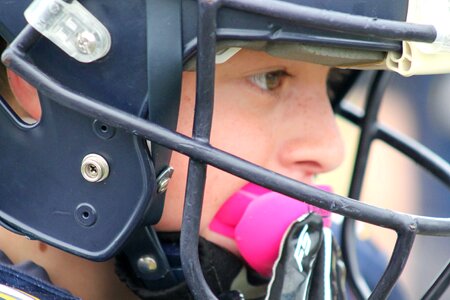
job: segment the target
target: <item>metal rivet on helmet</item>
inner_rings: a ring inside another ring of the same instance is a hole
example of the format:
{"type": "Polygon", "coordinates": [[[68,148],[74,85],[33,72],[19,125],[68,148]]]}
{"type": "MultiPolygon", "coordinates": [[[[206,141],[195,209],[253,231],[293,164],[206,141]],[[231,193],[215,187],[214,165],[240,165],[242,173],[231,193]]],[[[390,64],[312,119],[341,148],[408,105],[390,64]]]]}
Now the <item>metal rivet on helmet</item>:
{"type": "Polygon", "coordinates": [[[90,154],[85,156],[82,162],[81,169],[81,173],[85,180],[92,182],[100,182],[107,178],[109,174],[109,166],[107,161],[101,156],[97,154],[90,154]]]}
{"type": "Polygon", "coordinates": [[[150,271],[155,271],[158,267],[156,260],[152,257],[148,255],[147,255],[140,257],[137,264],[138,268],[142,273],[146,273],[150,271]]]}

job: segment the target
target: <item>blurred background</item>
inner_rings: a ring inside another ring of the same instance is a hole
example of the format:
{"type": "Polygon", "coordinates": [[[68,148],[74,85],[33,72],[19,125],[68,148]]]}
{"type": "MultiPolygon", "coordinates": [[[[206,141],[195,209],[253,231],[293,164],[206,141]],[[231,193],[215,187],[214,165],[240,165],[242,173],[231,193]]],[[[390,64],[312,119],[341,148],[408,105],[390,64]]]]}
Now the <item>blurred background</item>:
{"type": "MultiPolygon", "coordinates": [[[[379,116],[381,122],[408,136],[413,138],[431,149],[445,160],[450,162],[450,75],[430,76],[418,76],[406,78],[395,75],[385,93],[379,116]]],[[[416,163],[380,141],[375,141],[369,159],[361,197],[362,201],[378,206],[409,213],[438,217],[450,217],[450,189],[436,179],[426,171],[422,170],[416,163]]],[[[420,299],[433,281],[450,261],[450,238],[417,236],[411,255],[401,279],[409,299],[420,299]]],[[[333,185],[336,192],[347,196],[359,134],[359,130],[347,121],[340,118],[339,122],[347,149],[346,162],[337,170],[320,177],[319,182],[333,185]]],[[[396,239],[395,232],[363,223],[358,223],[357,230],[360,238],[371,238],[389,258],[396,239]]],[[[352,91],[345,100],[363,108],[369,76],[365,76],[359,80],[358,88],[352,91]]],[[[450,290],[449,288],[442,299],[450,299],[450,290]]]]}
{"type": "MultiPolygon", "coordinates": [[[[431,149],[445,160],[450,162],[450,75],[430,76],[419,76],[405,78],[395,75],[386,92],[381,108],[379,121],[408,136],[417,140],[431,149]]],[[[383,143],[375,141],[370,155],[361,197],[362,201],[378,206],[409,213],[438,217],[450,217],[450,189],[419,167],[412,161],[383,143]]],[[[450,261],[450,239],[446,238],[417,236],[415,244],[401,279],[410,299],[419,299],[429,287],[432,282],[450,261]]],[[[337,194],[347,195],[352,171],[359,133],[358,129],[347,121],[339,118],[339,123],[346,144],[347,152],[346,159],[342,166],[332,173],[320,176],[317,182],[332,185],[337,194]]],[[[372,239],[383,252],[389,257],[396,239],[395,232],[366,224],[358,223],[359,238],[372,239]]],[[[363,76],[346,100],[358,106],[363,107],[369,76],[363,76]]],[[[8,87],[5,67],[0,63],[0,94],[9,96],[8,99],[14,99],[8,87]]],[[[11,100],[10,105],[25,122],[34,123],[15,101],[11,100]]],[[[450,299],[450,290],[449,288],[442,299],[450,299]]],[[[0,38],[0,53],[6,45],[0,38]]]]}

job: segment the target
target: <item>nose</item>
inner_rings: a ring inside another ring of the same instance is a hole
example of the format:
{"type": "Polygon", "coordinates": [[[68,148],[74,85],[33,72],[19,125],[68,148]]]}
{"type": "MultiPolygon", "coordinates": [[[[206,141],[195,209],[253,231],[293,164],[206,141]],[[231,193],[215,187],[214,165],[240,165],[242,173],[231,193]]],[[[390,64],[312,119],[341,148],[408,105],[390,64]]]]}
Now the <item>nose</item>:
{"type": "Polygon", "coordinates": [[[276,128],[277,134],[277,140],[274,163],[277,165],[274,167],[275,171],[287,176],[310,184],[315,174],[327,172],[333,170],[341,164],[344,158],[344,144],[339,130],[329,101],[324,88],[318,86],[315,88],[310,88],[310,92],[306,93],[293,93],[288,105],[284,108],[283,119],[276,128]]]}

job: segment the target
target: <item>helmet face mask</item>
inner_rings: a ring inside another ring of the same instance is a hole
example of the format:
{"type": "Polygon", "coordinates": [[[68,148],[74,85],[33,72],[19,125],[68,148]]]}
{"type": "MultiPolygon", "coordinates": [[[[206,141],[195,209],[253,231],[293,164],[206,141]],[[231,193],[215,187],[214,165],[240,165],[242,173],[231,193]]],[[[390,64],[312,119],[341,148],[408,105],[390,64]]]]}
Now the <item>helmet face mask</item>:
{"type": "MultiPolygon", "coordinates": [[[[392,10],[385,9],[385,1],[366,1],[366,7],[339,3],[320,4],[315,1],[270,1],[270,9],[267,1],[162,1],[123,3],[116,1],[85,1],[84,5],[111,33],[111,48],[106,56],[88,64],[81,63],[70,57],[20,18],[27,5],[16,2],[6,10],[0,9],[0,33],[9,45],[2,57],[4,64],[38,89],[42,115],[36,124],[24,125],[13,116],[2,101],[0,127],[1,170],[11,170],[0,175],[1,221],[4,226],[24,235],[41,240],[76,255],[94,260],[104,260],[124,249],[129,260],[136,262],[148,252],[155,254],[160,270],[140,277],[150,282],[169,277],[170,267],[150,226],[160,219],[164,203],[164,182],[172,176],[168,170],[172,150],[190,157],[180,241],[181,259],[185,279],[195,297],[212,299],[213,295],[202,276],[197,249],[207,164],[248,181],[347,217],[343,227],[342,244],[352,289],[360,298],[369,296],[355,261],[354,219],[393,229],[399,235],[388,268],[371,296],[382,299],[390,292],[402,271],[416,234],[450,236],[450,220],[408,215],[370,206],[338,195],[322,191],[229,154],[209,145],[213,110],[216,54],[233,47],[263,51],[273,56],[340,67],[375,68],[385,67],[384,59],[389,51],[402,51],[402,40],[429,42],[436,33],[429,25],[406,25],[407,1],[396,1],[392,10]],[[192,138],[176,132],[183,70],[196,70],[196,96],[192,138]],[[109,171],[104,180],[89,182],[79,174],[88,174],[109,171]],[[17,183],[21,182],[40,182],[23,189],[17,183]],[[358,9],[358,17],[346,15],[358,9]],[[46,219],[52,215],[51,225],[46,219]]],[[[418,144],[378,124],[377,114],[390,74],[378,70],[369,89],[365,110],[361,112],[341,101],[358,77],[358,71],[332,71],[327,84],[334,111],[361,127],[361,136],[349,196],[353,199],[359,198],[371,143],[378,138],[413,159],[448,186],[450,182],[449,164],[418,144]]],[[[427,293],[431,295],[442,287],[443,283],[427,293]]],[[[138,265],[132,267],[135,272],[140,273],[138,265]]]]}

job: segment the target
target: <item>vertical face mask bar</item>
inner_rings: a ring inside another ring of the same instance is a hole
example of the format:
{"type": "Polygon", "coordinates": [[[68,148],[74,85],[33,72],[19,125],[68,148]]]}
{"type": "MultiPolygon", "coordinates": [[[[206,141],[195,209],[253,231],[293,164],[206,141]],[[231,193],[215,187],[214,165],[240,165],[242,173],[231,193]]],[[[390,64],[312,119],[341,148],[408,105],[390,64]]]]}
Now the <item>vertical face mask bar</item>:
{"type": "Polygon", "coordinates": [[[415,239],[417,226],[413,222],[403,228],[396,230],[398,236],[390,259],[386,269],[369,298],[370,299],[384,299],[388,297],[394,286],[397,282],[405,266],[410,254],[415,239]]]}
{"type": "MultiPolygon", "coordinates": [[[[399,231],[411,224],[417,224],[417,234],[440,236],[450,236],[450,220],[446,218],[433,218],[421,216],[416,216],[389,211],[362,203],[340,196],[320,191],[291,179],[275,173],[226,153],[208,145],[168,130],[121,110],[72,92],[45,75],[44,73],[24,59],[27,55],[21,51],[32,45],[36,37],[36,32],[28,26],[16,39],[4,53],[2,59],[5,64],[19,74],[34,86],[39,86],[42,93],[53,96],[53,100],[88,116],[99,118],[103,121],[148,139],[200,161],[208,164],[234,175],[294,198],[302,199],[307,203],[365,222],[399,231]]],[[[450,167],[446,162],[436,165],[448,176],[450,167]]],[[[353,120],[358,121],[361,117],[349,110],[342,110],[353,120]]],[[[413,147],[406,141],[399,139],[399,143],[413,147]]],[[[427,156],[433,157],[431,150],[427,156]]],[[[425,157],[425,161],[433,160],[425,157]]]]}
{"type": "MultiPolygon", "coordinates": [[[[376,131],[374,127],[385,89],[391,76],[390,73],[380,71],[375,73],[371,86],[370,90],[367,95],[365,113],[362,121],[359,143],[349,193],[349,197],[353,199],[359,199],[366,169],[367,160],[369,155],[371,144],[374,138],[376,131]]],[[[355,221],[352,219],[345,218],[342,228],[342,250],[344,258],[347,263],[349,284],[354,294],[361,299],[367,299],[370,294],[370,290],[368,286],[360,272],[356,251],[356,244],[355,221]]]]}
{"type": "Polygon", "coordinates": [[[422,300],[428,300],[439,299],[447,289],[449,287],[450,283],[450,261],[445,268],[436,280],[434,281],[432,285],[422,298],[422,300]]]}
{"type": "MultiPolygon", "coordinates": [[[[180,249],[182,268],[188,285],[195,299],[216,299],[208,285],[203,275],[198,254],[199,231],[207,168],[205,163],[194,159],[190,158],[189,162],[187,183],[180,240],[180,249]]],[[[196,85],[196,96],[193,133],[193,139],[205,144],[209,144],[211,129],[213,109],[214,93],[215,60],[216,28],[217,6],[214,1],[200,0],[198,3],[198,43],[196,85]]]]}
{"type": "MultiPolygon", "coordinates": [[[[183,230],[186,222],[187,233],[183,239],[195,238],[195,243],[186,243],[195,246],[195,250],[189,249],[195,255],[183,260],[187,265],[188,272],[194,272],[190,285],[199,293],[200,297],[209,299],[213,297],[202,276],[198,259],[197,247],[198,237],[198,227],[201,209],[202,192],[206,167],[202,164],[207,163],[238,176],[295,198],[301,198],[308,203],[346,215],[370,223],[384,226],[400,232],[410,224],[418,224],[417,233],[449,236],[449,228],[448,219],[427,218],[395,213],[386,216],[386,210],[373,207],[338,196],[316,191],[312,188],[239,159],[216,149],[207,144],[210,127],[210,123],[201,121],[210,119],[212,108],[212,103],[208,104],[210,111],[203,116],[210,116],[205,118],[197,116],[194,128],[194,140],[181,136],[148,122],[109,106],[101,104],[67,90],[54,82],[33,66],[24,60],[22,52],[18,57],[13,57],[16,49],[12,49],[5,60],[15,61],[15,70],[31,83],[40,87],[41,91],[53,95],[56,101],[90,116],[99,117],[105,121],[110,121],[112,124],[192,157],[194,168],[190,169],[189,175],[192,188],[187,187],[187,201],[195,206],[191,215],[185,210],[183,222],[183,230]],[[204,178],[197,182],[193,181],[198,174],[204,178]],[[195,228],[194,232],[188,228],[195,228]],[[393,214],[395,218],[391,220],[393,214]]],[[[208,54],[214,51],[214,35],[210,37],[204,36],[206,43],[202,44],[205,55],[203,66],[214,66],[213,59],[215,52],[210,58],[208,54]]],[[[201,11],[201,15],[205,13],[204,20],[214,21],[216,10],[210,9],[216,2],[212,1],[204,1],[204,10],[214,11],[213,17],[209,19],[210,15],[201,11]]],[[[199,89],[202,79],[212,79],[209,83],[200,87],[212,88],[213,71],[209,75],[200,71],[203,75],[198,75],[199,89]]],[[[411,240],[412,235],[401,238],[397,248],[406,249],[411,240]]],[[[214,22],[205,24],[213,25],[209,30],[202,31],[199,37],[215,32],[214,22]]],[[[438,168],[448,175],[448,164],[443,163],[438,168]]],[[[200,105],[202,97],[198,96],[196,114],[203,109],[200,105]]],[[[360,116],[354,115],[353,119],[357,120],[360,116]]],[[[399,142],[408,145],[404,141],[399,142]]]]}
{"type": "MultiPolygon", "coordinates": [[[[202,71],[207,67],[212,73],[214,72],[211,61],[207,61],[203,55],[205,54],[202,46],[209,44],[209,48],[214,49],[215,39],[211,40],[211,36],[215,36],[215,23],[212,27],[209,18],[205,17],[206,13],[202,8],[202,1],[199,1],[198,43],[197,78],[197,94],[196,111],[194,125],[194,138],[205,139],[209,140],[209,129],[202,128],[208,122],[201,122],[201,108],[208,101],[203,101],[202,96],[213,98],[213,94],[209,95],[205,94],[211,92],[214,83],[203,77],[202,71]],[[208,37],[203,35],[208,28],[212,29],[208,37]],[[203,82],[212,84],[209,86],[205,83],[206,92],[201,89],[203,82]],[[201,64],[201,59],[205,59],[205,64],[201,64]]],[[[390,76],[380,72],[375,80],[374,88],[369,96],[372,101],[367,102],[372,106],[367,111],[365,126],[362,132],[351,190],[350,198],[358,198],[360,192],[368,154],[373,137],[372,124],[375,123],[383,92],[390,76]],[[377,84],[381,79],[382,85],[377,84]]],[[[204,186],[206,169],[201,171],[202,164],[191,159],[189,166],[189,173],[185,204],[185,210],[183,221],[183,229],[193,229],[194,225],[198,228],[191,234],[196,234],[196,238],[186,239],[191,242],[191,246],[182,242],[182,262],[192,260],[195,256],[197,261],[199,256],[194,253],[190,255],[183,251],[183,246],[192,251],[197,250],[193,243],[198,244],[198,230],[200,220],[197,216],[194,220],[188,210],[198,207],[200,211],[204,186]],[[193,203],[195,190],[197,191],[198,203],[193,203]],[[203,186],[200,194],[200,187],[195,184],[203,186]]],[[[367,298],[370,292],[359,270],[354,249],[355,239],[354,220],[347,219],[343,228],[343,243],[348,243],[349,247],[344,247],[344,255],[347,255],[350,281],[356,295],[362,298],[367,298]]],[[[387,296],[400,275],[408,254],[401,260],[391,260],[381,282],[377,285],[371,298],[387,296]]],[[[194,278],[188,284],[192,290],[194,295],[202,295],[205,291],[203,286],[205,282],[199,264],[195,264],[188,266],[184,263],[183,268],[186,278],[194,278]]],[[[398,230],[399,237],[393,253],[402,253],[406,249],[409,254],[415,234],[413,230],[408,232],[405,228],[401,234],[398,230]]],[[[235,6],[239,9],[245,8],[248,2],[232,1],[225,1],[224,5],[235,6]]],[[[284,11],[280,14],[286,16],[289,11],[284,11]]],[[[267,11],[261,10],[265,14],[270,14],[271,10],[267,11]]],[[[293,17],[297,20],[302,17],[293,17]]],[[[211,109],[212,116],[212,107],[206,107],[211,109]]],[[[210,52],[211,56],[215,53],[210,52]]]]}
{"type": "MultiPolygon", "coordinates": [[[[416,161],[424,168],[428,170],[448,186],[449,182],[450,170],[448,164],[433,153],[416,142],[391,131],[377,122],[377,116],[382,96],[390,76],[386,73],[378,72],[371,86],[364,115],[359,114],[344,103],[341,108],[342,115],[361,127],[361,135],[349,194],[349,198],[359,199],[371,143],[378,138],[416,161]]],[[[382,290],[389,292],[399,277],[408,257],[413,244],[416,229],[411,225],[409,229],[395,229],[398,237],[389,265],[369,299],[378,299],[382,290]]],[[[350,286],[359,299],[366,299],[369,295],[367,286],[359,271],[355,248],[355,239],[354,220],[346,218],[342,229],[343,253],[349,271],[348,275],[350,286]]],[[[435,282],[427,294],[437,295],[445,290],[448,284],[435,282]],[[432,290],[437,290],[436,294],[432,290]]],[[[445,270],[437,280],[445,283],[445,270]]]]}

